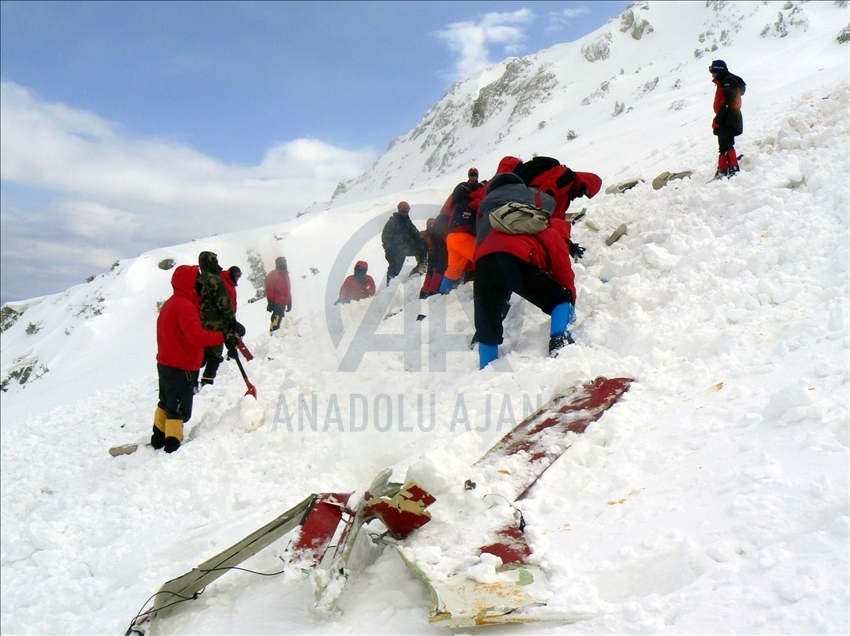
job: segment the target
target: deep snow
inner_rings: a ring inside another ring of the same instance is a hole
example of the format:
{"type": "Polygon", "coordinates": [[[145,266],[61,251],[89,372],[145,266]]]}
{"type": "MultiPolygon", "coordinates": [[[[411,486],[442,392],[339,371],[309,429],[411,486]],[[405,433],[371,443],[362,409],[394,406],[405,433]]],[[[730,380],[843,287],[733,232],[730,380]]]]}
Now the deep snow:
{"type": "MultiPolygon", "coordinates": [[[[635,377],[632,389],[555,463],[521,503],[528,539],[554,591],[546,611],[587,612],[595,617],[578,623],[485,628],[500,633],[848,633],[848,379],[848,228],[850,224],[847,48],[833,39],[848,17],[847,8],[828,3],[793,4],[807,21],[783,38],[760,37],[765,19],[786,5],[725,4],[744,16],[736,40],[716,53],[746,79],[742,173],[731,181],[712,181],[716,144],[708,129],[712,88],[705,69],[713,54],[694,60],[692,39],[719,10],[694,3],[650,4],[645,14],[656,29],[638,44],[666,48],[658,86],[671,87],[680,76],[687,105],[670,111],[671,95],[634,101],[634,110],[611,117],[613,93],[603,108],[577,106],[609,76],[585,61],[570,90],[577,102],[556,119],[557,99],[542,105],[553,113],[541,130],[535,113],[520,121],[498,146],[458,118],[454,135],[468,147],[444,176],[407,188],[408,181],[429,176],[410,142],[389,149],[408,158],[399,183],[380,192],[381,176],[352,186],[332,209],[287,223],[156,250],[66,293],[11,305],[23,315],[2,336],[2,375],[35,359],[50,370],[23,385],[12,382],[2,400],[2,633],[121,633],[142,604],[165,580],[177,576],[251,532],[313,492],[362,490],[387,465],[398,479],[415,478],[436,496],[432,520],[405,543],[439,567],[481,546],[475,533],[507,507],[495,504],[470,528],[452,523],[466,499],[470,465],[537,401],[599,375],[635,377]],[[625,193],[578,201],[598,231],[579,221],[573,237],[588,250],[575,269],[579,287],[577,344],[556,360],[545,358],[548,318],[516,299],[507,321],[506,372],[477,370],[476,351],[449,352],[442,372],[436,350],[450,338],[431,333],[445,303],[446,332],[469,334],[470,284],[448,296],[403,306],[398,292],[378,333],[404,333],[406,316],[423,313],[421,355],[405,359],[401,352],[366,353],[355,372],[338,370],[369,303],[341,307],[344,335],[334,348],[330,299],[355,260],[365,258],[378,281],[385,264],[377,236],[349,249],[344,242],[405,197],[419,217],[431,216],[471,161],[488,175],[504,153],[529,157],[533,151],[558,156],[577,170],[593,170],[609,185],[629,176],[647,180],[625,193]],[[187,444],[171,457],[144,447],[134,455],[112,459],[108,446],[147,437],[156,400],[154,326],[158,302],[168,297],[171,272],[156,267],[164,257],[190,264],[204,248],[218,252],[222,263],[243,266],[238,312],[256,359],[245,366],[260,398],[251,399],[234,364],[224,366],[215,385],[197,396],[187,444]],[[294,309],[271,339],[263,301],[250,304],[249,248],[270,268],[276,255],[286,254],[294,282],[294,309]],[[648,182],[662,170],[694,169],[695,175],[654,192],[648,182]],[[382,433],[387,402],[406,418],[382,433]],[[603,241],[622,222],[629,232],[610,248],[603,241]],[[583,133],[567,145],[552,145],[577,126],[583,133]],[[293,420],[291,432],[280,412],[282,396],[293,420]]],[[[261,577],[238,571],[226,575],[159,625],[160,633],[436,633],[448,631],[428,624],[428,593],[392,550],[374,547],[363,533],[354,556],[354,572],[332,616],[313,610],[310,584],[296,576],[261,577]]],[[[243,565],[264,572],[279,571],[283,539],[243,565]]],[[[604,62],[613,68],[645,64],[630,43],[604,62]]],[[[582,41],[540,53],[574,66],[582,41]]]]}

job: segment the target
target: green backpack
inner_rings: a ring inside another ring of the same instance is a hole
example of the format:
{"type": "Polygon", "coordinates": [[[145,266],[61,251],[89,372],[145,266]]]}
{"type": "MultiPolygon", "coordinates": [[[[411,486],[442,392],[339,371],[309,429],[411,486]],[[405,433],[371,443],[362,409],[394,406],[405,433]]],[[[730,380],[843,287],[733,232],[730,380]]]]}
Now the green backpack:
{"type": "Polygon", "coordinates": [[[507,234],[537,234],[546,228],[552,214],[545,210],[529,204],[517,202],[511,202],[490,213],[489,217],[490,225],[494,229],[507,234]]]}

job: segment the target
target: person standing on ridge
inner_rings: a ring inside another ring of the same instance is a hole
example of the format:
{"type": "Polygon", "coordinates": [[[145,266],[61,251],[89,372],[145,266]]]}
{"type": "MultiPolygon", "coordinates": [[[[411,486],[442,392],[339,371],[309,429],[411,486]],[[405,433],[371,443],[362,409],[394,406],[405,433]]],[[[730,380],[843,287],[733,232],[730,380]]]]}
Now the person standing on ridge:
{"type": "Polygon", "coordinates": [[[375,296],[376,288],[373,278],[367,274],[369,264],[361,260],[356,263],[354,269],[354,273],[346,278],[343,283],[340,290],[339,297],[335,304],[347,304],[353,301],[357,301],[375,296]]]}
{"type": "Polygon", "coordinates": [[[719,158],[715,179],[723,177],[732,177],[740,171],[737,154],[734,147],[735,137],[743,133],[743,123],[741,109],[742,102],[741,97],[745,94],[746,85],[743,79],[729,72],[724,60],[714,60],[709,67],[716,89],[714,101],[714,108],[715,116],[712,122],[713,133],[717,136],[719,148],[719,158]]]}
{"type": "MultiPolygon", "coordinates": [[[[199,293],[201,297],[200,310],[200,317],[204,329],[219,331],[224,335],[234,332],[241,337],[245,335],[245,329],[236,319],[232,301],[225,284],[220,275],[222,271],[215,253],[208,251],[204,251],[199,254],[199,263],[200,275],[198,279],[199,293]]],[[[206,365],[201,377],[201,386],[213,384],[219,367],[223,359],[223,347],[219,345],[206,348],[206,365]]]]}
{"type": "Polygon", "coordinates": [[[270,334],[279,329],[281,320],[286,313],[292,310],[291,286],[286,257],[281,256],[275,259],[275,269],[267,275],[265,280],[266,296],[268,300],[267,311],[271,312],[270,334]]]}
{"type": "Polygon", "coordinates": [[[409,217],[410,205],[405,201],[400,201],[397,206],[397,211],[392,214],[383,228],[381,236],[382,244],[388,264],[387,275],[387,286],[391,279],[399,275],[407,256],[415,256],[417,260],[417,271],[425,274],[427,251],[427,243],[409,217]]]}
{"type": "Polygon", "coordinates": [[[155,412],[151,444],[156,450],[164,448],[166,453],[172,453],[179,448],[183,439],[183,424],[191,418],[194,392],[197,383],[199,370],[205,359],[205,348],[226,346],[229,352],[236,347],[236,336],[231,333],[226,336],[219,330],[205,330],[202,325],[197,306],[198,297],[196,287],[200,285],[198,266],[181,265],[175,269],[172,279],[173,294],[163,305],[157,319],[157,366],[159,390],[159,401],[155,412]]]}

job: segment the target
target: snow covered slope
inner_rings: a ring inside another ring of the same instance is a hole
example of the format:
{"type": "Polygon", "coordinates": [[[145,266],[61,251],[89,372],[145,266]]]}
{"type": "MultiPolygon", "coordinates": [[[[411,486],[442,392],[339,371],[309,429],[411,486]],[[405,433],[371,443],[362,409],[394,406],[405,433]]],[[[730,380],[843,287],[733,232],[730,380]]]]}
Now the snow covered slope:
{"type": "Polygon", "coordinates": [[[846,2],[708,2],[636,2],[615,21],[577,41],[556,46],[525,58],[510,58],[452,86],[444,98],[431,108],[418,126],[394,142],[373,168],[357,179],[339,184],[336,199],[341,202],[362,199],[365,194],[411,190],[425,178],[449,177],[451,184],[461,179],[470,165],[477,165],[485,176],[505,154],[529,158],[535,153],[558,157],[576,170],[596,171],[607,180],[638,176],[653,177],[674,162],[685,169],[709,164],[716,145],[708,130],[714,87],[707,69],[712,59],[724,58],[732,71],[748,81],[749,91],[744,101],[745,139],[754,140],[752,133],[775,101],[847,77],[847,50],[836,41],[849,22],[846,2]],[[646,175],[635,174],[638,163],[646,175]]]}
{"type": "MultiPolygon", "coordinates": [[[[433,527],[456,533],[458,550],[478,548],[473,532],[452,528],[452,512],[464,502],[468,466],[529,408],[564,388],[601,375],[634,377],[633,389],[549,470],[521,504],[530,542],[554,589],[547,609],[594,614],[596,618],[569,626],[536,624],[536,633],[717,633],[848,633],[848,346],[848,228],[850,224],[847,43],[835,42],[849,10],[834,3],[781,4],[685,3],[635,4],[630,31],[618,20],[585,39],[528,57],[534,68],[545,60],[558,80],[550,99],[510,122],[515,96],[473,128],[467,107],[448,110],[505,74],[501,64],[460,85],[428,114],[415,141],[410,132],[330,209],[281,224],[152,251],[68,292],[11,305],[5,312],[2,339],[2,553],[2,631],[10,633],[117,633],[164,580],[181,574],[279,514],[311,492],[363,488],[384,466],[419,481],[435,494],[433,527]],[[579,222],[574,236],[588,251],[578,266],[578,345],[556,360],[545,358],[548,319],[516,298],[506,324],[509,372],[477,371],[476,351],[449,352],[442,372],[436,346],[450,340],[434,327],[445,306],[447,332],[469,334],[470,284],[450,296],[402,306],[398,292],[378,333],[404,333],[406,316],[425,313],[417,361],[398,352],[365,353],[355,372],[340,370],[369,304],[330,307],[344,275],[362,257],[378,280],[385,266],[376,231],[399,199],[408,199],[420,220],[433,213],[472,162],[486,175],[504,154],[558,156],[578,170],[595,170],[608,184],[629,176],[648,180],[621,195],[601,195],[586,204],[592,227],[579,222]],[[147,437],[156,400],[154,323],[158,304],[170,293],[168,261],[191,264],[205,248],[243,269],[238,311],[257,359],[245,365],[260,399],[244,398],[245,386],[234,365],[224,365],[215,385],[198,394],[185,448],[170,457],[144,448],[132,456],[111,458],[106,447],[147,437]],[[742,173],[732,181],[712,182],[716,144],[709,131],[712,88],[706,66],[718,56],[746,80],[742,173]],[[295,307],[273,338],[267,335],[268,316],[251,283],[283,253],[289,259],[295,307]],[[695,169],[695,175],[654,192],[648,182],[662,170],[695,169]],[[610,248],[603,241],[622,222],[629,232],[610,248]],[[446,139],[437,156],[421,139],[446,139]],[[636,91],[658,75],[659,82],[639,99],[636,91]],[[694,59],[700,32],[703,48],[720,47],[694,59]]],[[[392,551],[383,551],[363,538],[355,553],[356,569],[333,617],[315,613],[307,582],[230,572],[161,626],[166,633],[432,633],[446,631],[427,623],[428,594],[392,551]]],[[[284,540],[246,564],[257,571],[278,571],[284,540]]],[[[411,544],[428,555],[436,551],[424,534],[411,544]]]]}

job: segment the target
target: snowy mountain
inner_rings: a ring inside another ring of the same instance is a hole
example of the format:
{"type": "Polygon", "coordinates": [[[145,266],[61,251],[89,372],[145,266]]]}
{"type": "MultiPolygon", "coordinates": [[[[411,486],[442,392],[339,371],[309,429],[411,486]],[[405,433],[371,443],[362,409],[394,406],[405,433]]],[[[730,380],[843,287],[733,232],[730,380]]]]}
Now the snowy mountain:
{"type": "MultiPolygon", "coordinates": [[[[5,305],[2,314],[2,623],[4,633],[114,633],[122,630],[163,581],[183,573],[314,492],[361,490],[384,467],[420,482],[437,497],[429,530],[411,538],[414,548],[434,555],[440,529],[462,549],[467,536],[453,526],[471,464],[531,407],[597,375],[634,377],[632,389],[558,460],[521,503],[529,542],[553,589],[547,611],[584,612],[592,618],[570,625],[539,623],[535,633],[665,632],[848,633],[848,620],[848,379],[848,229],[850,225],[847,2],[642,3],[584,39],[504,62],[458,83],[362,177],[339,186],[332,206],[289,222],[151,251],[65,293],[5,305]],[[472,164],[488,176],[504,154],[529,158],[535,153],[557,157],[577,170],[597,172],[608,186],[625,179],[644,179],[627,192],[594,197],[573,235],[588,250],[577,266],[577,344],[556,360],[545,358],[548,318],[515,297],[506,325],[507,371],[477,371],[477,352],[453,348],[453,334],[471,335],[471,285],[420,303],[382,288],[374,302],[387,305],[377,335],[418,332],[420,350],[357,352],[357,330],[375,303],[333,306],[340,284],[357,259],[367,260],[377,281],[384,273],[379,231],[398,199],[408,200],[421,227],[472,164]],[[245,366],[260,398],[243,397],[245,384],[233,364],[224,365],[215,384],[197,395],[186,446],[169,457],[145,447],[128,457],[109,457],[107,447],[148,436],[156,400],[155,321],[175,264],[194,263],[200,250],[216,251],[222,264],[242,267],[238,314],[256,358],[245,366]],[[719,57],[746,80],[742,173],[731,181],[713,181],[717,143],[710,131],[713,88],[706,66],[719,57]],[[260,282],[278,255],[288,256],[295,308],[271,338],[260,282]],[[650,180],[662,171],[692,170],[694,175],[653,191],[650,180]],[[422,425],[417,397],[432,405],[433,429],[422,425]],[[604,240],[622,223],[628,232],[610,247],[604,240]],[[355,406],[366,401],[370,417],[359,422],[355,406]]],[[[159,626],[167,633],[445,633],[428,622],[428,593],[397,556],[363,537],[354,553],[354,571],[333,615],[316,612],[307,582],[232,571],[159,626]]],[[[285,539],[247,562],[252,570],[278,572],[285,539]]]]}
{"type": "MultiPolygon", "coordinates": [[[[604,170],[607,178],[634,177],[634,164],[641,163],[650,171],[657,166],[646,159],[695,133],[703,141],[706,115],[714,89],[706,69],[713,58],[726,57],[732,71],[746,78],[771,78],[748,95],[747,110],[783,95],[797,94],[821,81],[820,52],[839,63],[844,51],[835,40],[849,37],[842,30],[848,17],[846,3],[810,3],[782,2],[745,3],[708,1],[704,3],[661,3],[637,2],[607,26],[575,42],[559,45],[527,57],[507,59],[452,87],[411,132],[395,140],[372,168],[359,178],[339,185],[335,199],[341,202],[362,199],[364,195],[412,189],[424,179],[450,175],[455,182],[472,163],[494,168],[502,156],[511,154],[529,158],[535,153],[558,157],[575,169],[604,170]]],[[[709,161],[702,146],[695,156],[682,147],[676,155],[687,168],[709,161]]]]}

